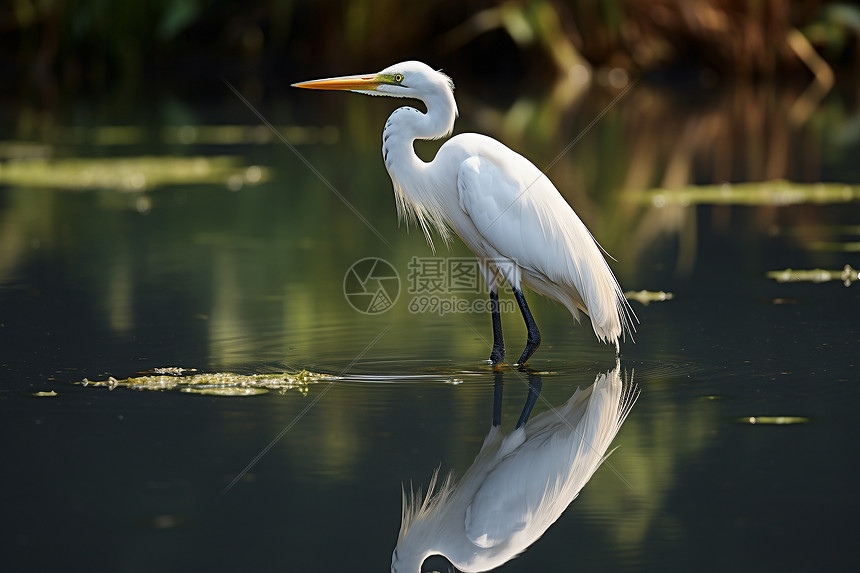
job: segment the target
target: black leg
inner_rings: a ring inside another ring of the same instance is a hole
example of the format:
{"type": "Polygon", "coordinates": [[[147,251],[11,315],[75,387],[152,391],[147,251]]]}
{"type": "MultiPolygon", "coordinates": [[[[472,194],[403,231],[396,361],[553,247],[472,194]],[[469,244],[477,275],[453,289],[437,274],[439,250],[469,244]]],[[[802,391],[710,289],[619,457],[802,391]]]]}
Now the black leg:
{"type": "Polygon", "coordinates": [[[515,428],[519,428],[526,423],[530,415],[540,393],[542,385],[542,381],[540,376],[532,373],[528,375],[529,381],[529,390],[528,395],[519,419],[515,428]]]}
{"type": "Polygon", "coordinates": [[[494,376],[493,412],[492,423],[493,427],[499,427],[501,424],[502,402],[503,388],[503,375],[501,371],[495,371],[494,376]]]}
{"type": "Polygon", "coordinates": [[[491,291],[490,296],[493,333],[494,340],[492,350],[489,361],[494,365],[499,365],[503,363],[505,355],[505,351],[501,324],[499,300],[497,291],[491,291]]]}
{"type": "Polygon", "coordinates": [[[534,354],[541,342],[541,335],[522,292],[514,287],[513,291],[522,314],[528,331],[526,347],[516,365],[522,368],[530,357],[534,354]]]}

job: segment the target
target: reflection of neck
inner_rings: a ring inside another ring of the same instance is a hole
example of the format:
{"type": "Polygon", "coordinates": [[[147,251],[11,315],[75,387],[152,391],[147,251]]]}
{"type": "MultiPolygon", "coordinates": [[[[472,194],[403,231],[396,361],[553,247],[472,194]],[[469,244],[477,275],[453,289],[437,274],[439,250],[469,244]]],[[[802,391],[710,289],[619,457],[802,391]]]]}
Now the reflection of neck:
{"type": "Polygon", "coordinates": [[[422,565],[427,558],[437,553],[430,551],[421,552],[412,550],[408,547],[408,543],[400,544],[396,549],[396,558],[392,564],[392,573],[420,573],[422,565]]]}
{"type": "Polygon", "coordinates": [[[464,514],[455,510],[460,507],[465,508],[464,500],[452,499],[457,492],[450,474],[438,483],[438,469],[428,485],[427,492],[424,496],[412,494],[411,499],[404,496],[404,510],[401,523],[401,530],[392,560],[392,571],[414,573],[418,573],[425,560],[432,555],[443,555],[453,562],[448,550],[457,545],[451,541],[462,536],[464,514]]]}

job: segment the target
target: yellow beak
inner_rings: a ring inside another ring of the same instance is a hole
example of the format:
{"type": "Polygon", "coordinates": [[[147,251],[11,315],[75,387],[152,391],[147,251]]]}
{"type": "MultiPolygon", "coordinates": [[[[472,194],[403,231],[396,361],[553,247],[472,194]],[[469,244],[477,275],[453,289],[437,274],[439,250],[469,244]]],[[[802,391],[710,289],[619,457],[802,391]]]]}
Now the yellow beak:
{"type": "Polygon", "coordinates": [[[372,75],[364,75],[344,76],[340,77],[316,80],[292,84],[293,87],[309,89],[330,90],[349,90],[374,91],[385,81],[376,74],[372,75]]]}

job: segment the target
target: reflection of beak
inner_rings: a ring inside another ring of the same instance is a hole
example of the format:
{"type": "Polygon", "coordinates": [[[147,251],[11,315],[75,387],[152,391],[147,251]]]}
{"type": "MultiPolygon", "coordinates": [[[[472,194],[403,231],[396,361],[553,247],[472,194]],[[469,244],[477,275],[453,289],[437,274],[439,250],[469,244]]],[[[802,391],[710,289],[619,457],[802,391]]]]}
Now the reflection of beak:
{"type": "Polygon", "coordinates": [[[345,76],[304,82],[292,84],[293,87],[309,89],[332,90],[348,90],[375,91],[380,84],[384,83],[378,75],[363,75],[345,76]]]}

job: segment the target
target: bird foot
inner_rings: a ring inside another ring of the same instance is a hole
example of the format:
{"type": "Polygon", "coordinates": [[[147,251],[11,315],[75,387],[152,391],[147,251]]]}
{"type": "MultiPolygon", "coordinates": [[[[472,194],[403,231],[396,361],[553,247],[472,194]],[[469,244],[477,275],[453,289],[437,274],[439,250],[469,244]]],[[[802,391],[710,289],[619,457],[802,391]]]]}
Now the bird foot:
{"type": "Polygon", "coordinates": [[[495,366],[500,365],[504,363],[505,353],[504,347],[494,347],[492,351],[488,361],[495,366]]]}
{"type": "Polygon", "coordinates": [[[530,337],[525,348],[518,361],[513,365],[524,371],[527,367],[527,362],[533,355],[540,345],[540,336],[539,333],[534,338],[530,337]]]}

